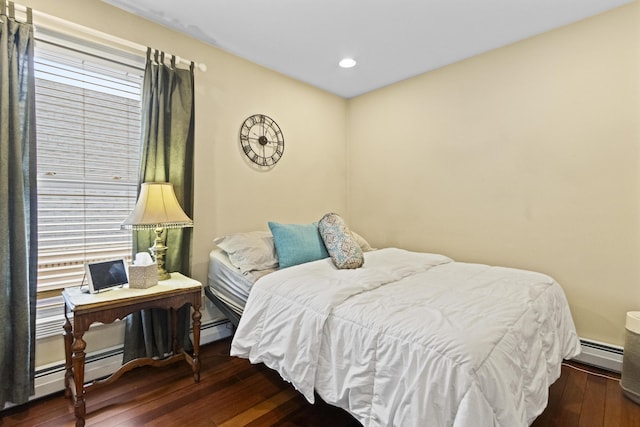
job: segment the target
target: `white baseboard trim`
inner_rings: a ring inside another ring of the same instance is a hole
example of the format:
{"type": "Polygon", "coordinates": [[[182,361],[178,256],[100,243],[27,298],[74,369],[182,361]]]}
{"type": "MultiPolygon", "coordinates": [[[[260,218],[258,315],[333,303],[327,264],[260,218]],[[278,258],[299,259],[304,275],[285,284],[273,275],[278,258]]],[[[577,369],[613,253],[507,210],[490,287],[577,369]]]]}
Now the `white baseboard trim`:
{"type": "Polygon", "coordinates": [[[573,359],[579,362],[607,370],[620,373],[622,371],[623,351],[623,347],[613,345],[585,339],[580,339],[582,350],[581,354],[573,359]]]}
{"type": "MultiPolygon", "coordinates": [[[[616,372],[622,371],[623,348],[590,340],[581,339],[582,353],[572,360],[616,372]]],[[[92,354],[88,354],[85,366],[85,377],[87,381],[108,376],[114,372],[121,366],[123,350],[121,346],[108,349],[104,349],[92,354]]],[[[35,387],[35,393],[31,400],[64,390],[64,379],[65,371],[64,360],[60,362],[40,367],[36,370],[35,387]]],[[[226,320],[222,320],[203,325],[201,329],[201,345],[209,343],[228,337],[232,335],[232,325],[226,320]]]]}
{"type": "MultiPolygon", "coordinates": [[[[97,353],[91,353],[86,355],[85,370],[85,380],[88,381],[107,376],[116,371],[122,364],[122,346],[109,349],[104,349],[97,353]]],[[[60,391],[64,389],[65,363],[63,361],[43,367],[39,367],[36,371],[35,380],[35,393],[30,400],[45,396],[60,391]]]]}
{"type": "MultiPolygon", "coordinates": [[[[85,381],[89,381],[100,378],[106,377],[119,369],[122,364],[122,360],[123,350],[122,346],[107,349],[103,349],[98,352],[87,354],[85,366],[85,381]]],[[[29,400],[36,399],[50,394],[64,390],[65,360],[37,368],[35,378],[35,393],[29,400]]],[[[227,337],[232,334],[232,328],[230,322],[226,320],[223,320],[201,325],[201,337],[200,341],[201,345],[213,342],[227,337]]]]}

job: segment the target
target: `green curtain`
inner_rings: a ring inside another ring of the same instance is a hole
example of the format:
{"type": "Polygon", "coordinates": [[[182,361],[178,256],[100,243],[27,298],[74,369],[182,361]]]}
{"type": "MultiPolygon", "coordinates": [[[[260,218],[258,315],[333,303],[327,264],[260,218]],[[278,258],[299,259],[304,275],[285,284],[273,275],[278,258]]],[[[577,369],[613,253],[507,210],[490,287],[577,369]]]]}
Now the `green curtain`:
{"type": "MultiPolygon", "coordinates": [[[[187,70],[177,68],[173,57],[170,65],[164,64],[164,55],[157,52],[151,59],[149,49],[143,84],[142,147],[140,182],[172,182],[179,203],[187,215],[193,219],[193,164],[194,142],[194,84],[193,65],[187,70]]],[[[138,357],[163,357],[171,353],[171,324],[166,311],[152,309],[133,314],[127,317],[123,361],[126,362],[138,357]]],[[[165,230],[167,251],[165,264],[167,271],[190,275],[192,228],[165,230]]],[[[190,322],[190,306],[179,311],[178,337],[186,349],[192,348],[188,333],[190,322]]],[[[136,231],[134,235],[134,253],[147,251],[153,244],[155,236],[154,231],[136,231]]]]}
{"type": "Polygon", "coordinates": [[[16,22],[12,3],[7,16],[5,0],[0,0],[0,90],[0,266],[0,317],[0,410],[9,402],[19,404],[27,401],[34,391],[35,355],[35,319],[37,275],[36,158],[35,111],[35,86],[33,52],[34,40],[30,8],[27,23],[16,22]]]}

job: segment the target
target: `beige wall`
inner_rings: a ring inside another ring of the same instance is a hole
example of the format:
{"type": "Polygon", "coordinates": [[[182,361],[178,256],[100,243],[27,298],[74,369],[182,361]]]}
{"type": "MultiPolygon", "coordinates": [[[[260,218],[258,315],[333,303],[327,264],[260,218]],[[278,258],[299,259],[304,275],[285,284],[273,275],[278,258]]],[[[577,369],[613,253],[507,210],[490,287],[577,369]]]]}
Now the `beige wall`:
{"type": "Polygon", "coordinates": [[[220,234],[241,230],[267,229],[267,221],[294,222],[310,222],[318,220],[327,211],[346,211],[346,136],[345,132],[346,100],[266,69],[191,38],[122,11],[98,0],[25,0],[22,4],[33,6],[35,10],[140,44],[145,45],[206,64],[209,69],[205,72],[196,71],[195,194],[193,261],[193,277],[205,282],[209,250],[213,249],[212,239],[220,234]],[[272,171],[267,172],[254,170],[245,160],[238,139],[240,126],[245,118],[256,113],[265,113],[277,122],[283,131],[285,142],[284,156],[272,171]]]}
{"type": "Polygon", "coordinates": [[[623,344],[625,311],[640,309],[639,245],[639,100],[639,7],[636,3],[405,81],[351,100],[349,106],[348,194],[350,221],[377,246],[391,245],[446,254],[458,260],[503,265],[542,271],[554,277],[565,289],[580,336],[613,344],[623,344]]]}

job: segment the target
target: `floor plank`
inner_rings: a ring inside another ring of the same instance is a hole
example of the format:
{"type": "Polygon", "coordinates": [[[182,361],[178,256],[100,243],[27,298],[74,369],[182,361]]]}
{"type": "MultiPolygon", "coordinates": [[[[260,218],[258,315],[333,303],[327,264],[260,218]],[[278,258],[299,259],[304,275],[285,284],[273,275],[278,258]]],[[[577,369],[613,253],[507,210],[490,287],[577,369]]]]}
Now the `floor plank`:
{"type": "Polygon", "coordinates": [[[554,415],[551,420],[551,425],[555,425],[567,427],[577,426],[578,424],[582,408],[583,399],[588,375],[587,373],[573,369],[569,369],[567,375],[567,379],[562,396],[560,398],[559,409],[554,415]]]}
{"type": "MultiPolygon", "coordinates": [[[[289,384],[281,379],[278,374],[262,365],[252,365],[246,360],[229,356],[230,338],[201,346],[201,383],[194,384],[190,366],[182,363],[162,368],[142,367],[127,373],[114,384],[87,392],[87,426],[111,427],[118,426],[161,426],[230,427],[239,426],[262,427],[290,427],[294,426],[317,427],[359,427],[359,423],[344,411],[316,399],[316,403],[312,405],[289,384]]],[[[563,364],[560,378],[549,388],[549,403],[546,409],[533,423],[531,427],[640,427],[640,406],[623,396],[619,383],[619,375],[571,362],[563,364]]],[[[61,392],[23,405],[0,412],[0,426],[57,426],[73,426],[75,422],[72,405],[61,392]]]]}
{"type": "Polygon", "coordinates": [[[583,399],[582,408],[579,419],[578,427],[598,427],[602,426],[604,422],[605,404],[605,399],[601,398],[606,395],[606,388],[607,382],[605,378],[593,375],[588,375],[583,399]]]}

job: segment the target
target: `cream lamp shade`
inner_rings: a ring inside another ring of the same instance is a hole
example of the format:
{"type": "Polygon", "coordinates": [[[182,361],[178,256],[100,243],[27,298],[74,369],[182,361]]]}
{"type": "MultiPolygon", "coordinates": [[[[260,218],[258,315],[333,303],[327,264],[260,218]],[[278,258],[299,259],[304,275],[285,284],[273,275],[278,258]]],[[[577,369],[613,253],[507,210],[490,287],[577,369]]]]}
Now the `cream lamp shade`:
{"type": "Polygon", "coordinates": [[[171,277],[164,267],[166,248],[162,235],[165,228],[178,228],[193,227],[193,222],[182,209],[176,197],[171,183],[163,182],[142,183],[140,193],[134,209],[121,225],[121,229],[138,230],[155,230],[156,236],[155,243],[149,250],[156,259],[158,266],[158,279],[163,281],[171,277]]]}
{"type": "Polygon", "coordinates": [[[149,229],[154,229],[158,227],[167,228],[176,228],[193,227],[193,222],[183,210],[177,200],[171,183],[161,182],[142,183],[140,193],[134,209],[121,225],[122,229],[138,230],[149,229]]]}

